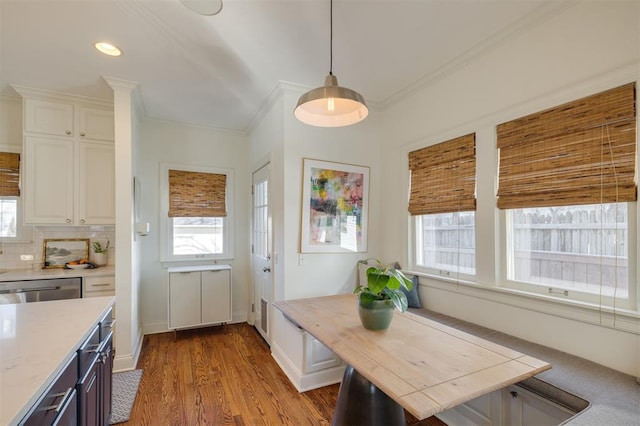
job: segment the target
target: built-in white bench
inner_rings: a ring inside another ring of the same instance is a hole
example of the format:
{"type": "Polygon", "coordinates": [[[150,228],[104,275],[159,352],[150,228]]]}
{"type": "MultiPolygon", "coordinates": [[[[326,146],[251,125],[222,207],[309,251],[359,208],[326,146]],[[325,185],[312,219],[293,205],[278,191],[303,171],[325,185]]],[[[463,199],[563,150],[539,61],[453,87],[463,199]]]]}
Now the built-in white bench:
{"type": "Polygon", "coordinates": [[[521,386],[563,406],[568,407],[577,413],[564,424],[576,425],[640,425],[640,385],[634,377],[572,355],[464,321],[428,310],[409,308],[411,312],[510,348],[548,362],[552,365],[552,369],[539,374],[520,383],[521,386]]]}

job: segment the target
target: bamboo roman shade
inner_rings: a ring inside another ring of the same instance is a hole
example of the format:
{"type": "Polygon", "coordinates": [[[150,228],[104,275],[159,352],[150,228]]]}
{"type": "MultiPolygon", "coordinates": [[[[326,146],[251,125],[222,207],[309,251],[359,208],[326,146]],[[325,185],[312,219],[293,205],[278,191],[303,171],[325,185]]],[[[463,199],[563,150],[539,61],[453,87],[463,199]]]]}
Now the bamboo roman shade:
{"type": "Polygon", "coordinates": [[[20,177],[20,154],[14,153],[0,152],[0,196],[20,196],[20,190],[19,185],[20,177]]]}
{"type": "Polygon", "coordinates": [[[409,167],[411,175],[411,185],[409,205],[409,211],[411,215],[418,215],[465,211],[472,211],[476,209],[475,187],[476,183],[475,134],[474,133],[424,148],[409,153],[409,167]]]}
{"type": "Polygon", "coordinates": [[[222,217],[226,216],[226,174],[219,174],[174,170],[169,170],[169,217],[222,217]]]}
{"type": "Polygon", "coordinates": [[[497,143],[500,161],[499,172],[498,207],[502,209],[635,201],[638,197],[635,180],[636,132],[635,83],[629,84],[502,124],[497,127],[497,143]]]}

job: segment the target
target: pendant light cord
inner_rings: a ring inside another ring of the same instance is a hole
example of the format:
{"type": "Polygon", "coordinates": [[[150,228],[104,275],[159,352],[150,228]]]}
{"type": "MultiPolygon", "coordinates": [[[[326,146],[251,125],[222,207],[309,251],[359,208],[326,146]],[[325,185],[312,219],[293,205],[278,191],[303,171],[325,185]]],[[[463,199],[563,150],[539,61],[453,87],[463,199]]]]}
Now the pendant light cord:
{"type": "Polygon", "coordinates": [[[333,50],[333,0],[330,0],[330,68],[329,75],[332,75],[332,70],[333,50]]]}

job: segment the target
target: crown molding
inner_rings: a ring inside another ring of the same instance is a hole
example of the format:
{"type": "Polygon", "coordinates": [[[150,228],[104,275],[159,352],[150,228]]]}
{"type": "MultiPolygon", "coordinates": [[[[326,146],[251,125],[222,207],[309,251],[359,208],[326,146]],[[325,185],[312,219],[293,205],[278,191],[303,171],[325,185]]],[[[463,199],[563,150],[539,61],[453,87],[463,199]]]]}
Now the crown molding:
{"type": "Polygon", "coordinates": [[[18,85],[10,85],[15,91],[19,93],[22,97],[26,97],[43,100],[66,102],[81,103],[85,105],[106,108],[113,108],[113,104],[112,100],[103,99],[84,96],[60,92],[51,90],[35,88],[18,85]]]}
{"type": "Polygon", "coordinates": [[[483,40],[463,53],[395,93],[378,103],[383,110],[407,98],[416,92],[465,67],[469,62],[495,48],[511,38],[530,29],[534,26],[546,21],[554,17],[577,4],[582,0],[570,0],[566,1],[552,2],[538,7],[532,12],[521,19],[498,32],[483,40]]]}
{"type": "Polygon", "coordinates": [[[223,133],[234,136],[246,137],[248,133],[244,130],[240,129],[224,128],[212,126],[205,123],[193,122],[187,122],[167,119],[153,118],[144,116],[142,121],[146,123],[154,123],[171,125],[178,126],[204,129],[218,132],[223,133]]]}

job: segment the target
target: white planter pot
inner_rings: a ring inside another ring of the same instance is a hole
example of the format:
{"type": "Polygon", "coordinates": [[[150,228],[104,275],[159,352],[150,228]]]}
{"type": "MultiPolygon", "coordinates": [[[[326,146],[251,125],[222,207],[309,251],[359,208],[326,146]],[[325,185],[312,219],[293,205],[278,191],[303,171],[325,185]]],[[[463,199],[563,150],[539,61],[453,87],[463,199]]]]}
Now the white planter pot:
{"type": "Polygon", "coordinates": [[[103,266],[107,264],[108,260],[108,253],[94,253],[94,263],[98,266],[103,266]]]}

